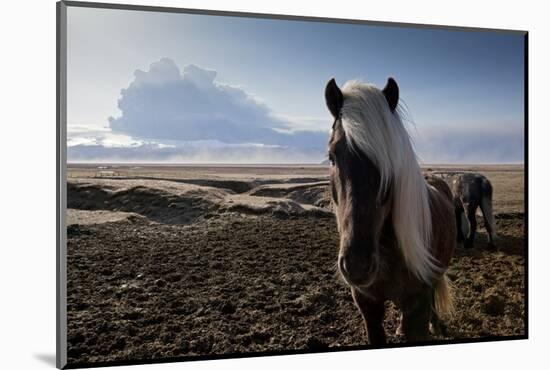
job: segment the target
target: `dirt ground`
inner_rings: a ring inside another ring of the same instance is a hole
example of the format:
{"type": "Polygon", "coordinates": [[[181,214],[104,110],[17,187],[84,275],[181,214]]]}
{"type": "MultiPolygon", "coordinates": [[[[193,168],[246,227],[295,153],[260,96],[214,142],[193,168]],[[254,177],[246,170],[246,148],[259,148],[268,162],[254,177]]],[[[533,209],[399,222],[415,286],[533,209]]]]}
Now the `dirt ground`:
{"type": "MultiPolygon", "coordinates": [[[[338,236],[334,219],[326,208],[326,167],[262,168],[115,168],[106,179],[101,169],[88,166],[70,168],[68,183],[68,364],[88,363],[118,360],[143,360],[185,356],[310,349],[314,350],[367,344],[363,324],[346,286],[334,268],[338,251],[338,236]]],[[[436,339],[455,339],[524,335],[524,247],[523,170],[520,166],[470,168],[483,173],[494,183],[494,206],[499,237],[496,250],[487,249],[485,229],[480,230],[474,250],[456,250],[449,273],[455,287],[456,315],[447,321],[448,334],[436,339]]],[[[390,342],[402,342],[403,338],[395,335],[399,314],[389,302],[385,327],[390,342]]]]}

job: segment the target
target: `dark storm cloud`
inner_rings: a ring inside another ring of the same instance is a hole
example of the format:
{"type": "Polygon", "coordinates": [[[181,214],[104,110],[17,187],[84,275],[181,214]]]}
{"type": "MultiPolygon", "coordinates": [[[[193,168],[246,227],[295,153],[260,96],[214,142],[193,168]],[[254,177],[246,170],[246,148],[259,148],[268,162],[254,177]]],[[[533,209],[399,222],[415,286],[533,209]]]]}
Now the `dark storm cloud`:
{"type": "Polygon", "coordinates": [[[152,64],[147,72],[138,70],[134,73],[135,78],[126,89],[122,90],[118,105],[122,113],[120,117],[108,119],[113,133],[125,134],[133,137],[156,140],[178,140],[182,141],[215,140],[226,143],[259,143],[263,144],[316,149],[326,146],[328,132],[310,132],[306,131],[290,133],[279,132],[289,128],[289,122],[275,117],[267,106],[254,99],[241,88],[215,83],[217,72],[203,69],[193,65],[186,66],[181,73],[174,60],[164,58],[152,64]]]}

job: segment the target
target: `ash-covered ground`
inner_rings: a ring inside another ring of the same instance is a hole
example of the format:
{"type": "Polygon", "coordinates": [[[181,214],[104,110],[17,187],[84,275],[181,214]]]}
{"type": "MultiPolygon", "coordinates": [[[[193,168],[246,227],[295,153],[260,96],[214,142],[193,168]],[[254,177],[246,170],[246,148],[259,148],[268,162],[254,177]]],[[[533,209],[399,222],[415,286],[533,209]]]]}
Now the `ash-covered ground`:
{"type": "MultiPolygon", "coordinates": [[[[104,170],[89,166],[69,168],[68,191],[68,364],[126,360],[142,360],[185,356],[328,348],[367,344],[361,317],[335,267],[338,250],[338,236],[328,197],[326,167],[195,167],[120,167],[104,170]]],[[[495,189],[494,206],[499,236],[496,250],[488,250],[484,230],[480,232],[474,249],[466,251],[459,246],[448,272],[455,288],[457,314],[447,322],[448,335],[436,339],[456,339],[524,335],[524,252],[523,167],[492,167],[469,168],[481,172],[491,180],[495,189]]],[[[391,343],[404,341],[395,332],[399,322],[399,314],[389,302],[385,329],[391,343]]]]}

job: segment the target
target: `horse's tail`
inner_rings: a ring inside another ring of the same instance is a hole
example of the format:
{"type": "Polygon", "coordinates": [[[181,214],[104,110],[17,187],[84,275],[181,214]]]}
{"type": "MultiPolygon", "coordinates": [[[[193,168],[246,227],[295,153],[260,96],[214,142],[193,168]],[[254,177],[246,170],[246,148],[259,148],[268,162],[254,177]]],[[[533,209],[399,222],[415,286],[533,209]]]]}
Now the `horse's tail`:
{"type": "Polygon", "coordinates": [[[496,225],[495,220],[493,214],[492,203],[493,189],[491,184],[488,179],[484,179],[481,184],[481,188],[482,192],[481,197],[481,204],[480,206],[486,223],[488,223],[488,228],[490,233],[493,240],[497,238],[496,231],[496,225]]]}
{"type": "Polygon", "coordinates": [[[451,283],[446,274],[443,274],[440,280],[436,283],[435,287],[434,298],[434,307],[435,311],[439,317],[446,316],[451,316],[454,314],[455,310],[453,295],[453,288],[451,283]]]}

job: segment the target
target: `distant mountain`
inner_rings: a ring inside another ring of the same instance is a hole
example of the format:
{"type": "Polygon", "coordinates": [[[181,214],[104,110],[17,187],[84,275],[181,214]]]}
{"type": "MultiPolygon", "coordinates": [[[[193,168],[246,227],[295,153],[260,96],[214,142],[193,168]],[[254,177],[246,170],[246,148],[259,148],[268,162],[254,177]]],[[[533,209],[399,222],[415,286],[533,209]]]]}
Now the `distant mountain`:
{"type": "Polygon", "coordinates": [[[330,163],[329,159],[326,159],[319,164],[323,165],[329,165],[330,163]]]}

